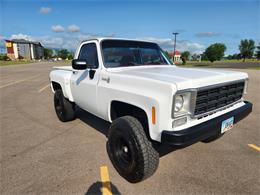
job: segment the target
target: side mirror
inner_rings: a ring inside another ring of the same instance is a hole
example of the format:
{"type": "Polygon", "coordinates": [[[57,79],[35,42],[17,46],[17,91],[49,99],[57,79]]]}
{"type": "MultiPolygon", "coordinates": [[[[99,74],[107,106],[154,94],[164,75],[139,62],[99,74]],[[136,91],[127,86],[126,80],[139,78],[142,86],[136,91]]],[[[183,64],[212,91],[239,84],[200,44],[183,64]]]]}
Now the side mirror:
{"type": "Polygon", "coordinates": [[[77,59],[73,59],[72,61],[72,65],[73,69],[78,70],[84,70],[90,67],[89,66],[88,64],[87,66],[87,61],[85,60],[77,59]]]}

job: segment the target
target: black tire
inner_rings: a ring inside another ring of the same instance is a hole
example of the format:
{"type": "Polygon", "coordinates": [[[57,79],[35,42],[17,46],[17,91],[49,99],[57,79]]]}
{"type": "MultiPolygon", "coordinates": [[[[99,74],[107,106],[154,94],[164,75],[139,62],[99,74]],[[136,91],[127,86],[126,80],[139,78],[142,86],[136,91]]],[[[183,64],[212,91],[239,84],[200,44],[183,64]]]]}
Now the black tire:
{"type": "Polygon", "coordinates": [[[107,151],[110,159],[113,165],[120,175],[128,181],[132,183],[136,183],[142,181],[146,179],[154,174],[158,166],[159,162],[159,155],[157,151],[153,148],[152,144],[148,139],[146,135],[140,122],[135,118],[131,116],[123,116],[123,117],[116,119],[109,128],[107,146],[107,151]]]}
{"type": "Polygon", "coordinates": [[[64,97],[62,90],[56,90],[54,96],[54,106],[57,116],[58,117],[60,121],[65,122],[70,121],[74,119],[75,119],[75,108],[74,103],[71,102],[64,97]]]}
{"type": "Polygon", "coordinates": [[[215,141],[224,135],[224,132],[223,134],[219,133],[217,134],[212,136],[206,139],[202,140],[203,143],[209,143],[215,141]]]}

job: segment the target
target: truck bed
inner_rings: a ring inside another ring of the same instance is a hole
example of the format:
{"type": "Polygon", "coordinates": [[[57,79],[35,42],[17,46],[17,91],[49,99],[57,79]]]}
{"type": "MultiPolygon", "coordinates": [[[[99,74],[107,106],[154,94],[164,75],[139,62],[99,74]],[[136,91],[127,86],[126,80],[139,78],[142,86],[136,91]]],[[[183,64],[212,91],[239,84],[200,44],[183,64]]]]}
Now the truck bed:
{"type": "Polygon", "coordinates": [[[62,70],[69,71],[73,71],[73,70],[72,66],[56,66],[52,68],[55,70],[62,70]]]}

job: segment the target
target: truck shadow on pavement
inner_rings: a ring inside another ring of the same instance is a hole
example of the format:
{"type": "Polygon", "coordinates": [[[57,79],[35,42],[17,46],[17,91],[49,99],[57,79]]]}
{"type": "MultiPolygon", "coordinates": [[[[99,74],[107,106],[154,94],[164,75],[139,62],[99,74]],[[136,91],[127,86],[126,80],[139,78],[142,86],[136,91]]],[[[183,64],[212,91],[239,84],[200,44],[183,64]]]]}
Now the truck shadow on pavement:
{"type": "Polygon", "coordinates": [[[153,143],[153,145],[154,149],[158,152],[160,157],[162,157],[170,153],[175,151],[176,150],[178,149],[176,148],[175,148],[169,145],[165,144],[163,144],[153,143]]]}
{"type": "MultiPolygon", "coordinates": [[[[90,186],[85,194],[86,195],[100,195],[104,194],[102,192],[102,182],[98,181],[94,183],[90,186]]],[[[121,194],[118,190],[116,186],[111,182],[110,181],[111,190],[112,194],[115,195],[119,195],[121,194]]],[[[104,186],[106,186],[105,184],[104,186]]]]}
{"type": "MultiPolygon", "coordinates": [[[[86,111],[78,107],[77,108],[76,112],[77,114],[77,118],[81,120],[83,122],[95,129],[107,137],[107,133],[109,128],[111,124],[108,122],[86,111]]],[[[171,146],[165,144],[161,144],[157,142],[151,142],[153,143],[153,147],[156,149],[159,154],[160,158],[161,157],[176,150],[178,150],[177,149],[171,146]]]]}
{"type": "Polygon", "coordinates": [[[76,112],[78,120],[79,119],[83,122],[95,129],[107,137],[107,133],[110,126],[110,123],[84,110],[78,107],[77,106],[76,112]]]}

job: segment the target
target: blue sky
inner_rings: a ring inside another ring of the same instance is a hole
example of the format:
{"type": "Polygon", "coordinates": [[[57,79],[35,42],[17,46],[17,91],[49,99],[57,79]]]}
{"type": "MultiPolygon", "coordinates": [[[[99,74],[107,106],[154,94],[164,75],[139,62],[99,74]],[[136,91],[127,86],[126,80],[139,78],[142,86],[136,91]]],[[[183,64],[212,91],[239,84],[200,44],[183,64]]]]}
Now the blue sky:
{"type": "Polygon", "coordinates": [[[226,44],[227,48],[226,54],[238,53],[239,40],[249,38],[254,39],[257,43],[260,42],[260,0],[254,0],[173,0],[149,0],[115,1],[95,0],[78,1],[76,0],[47,0],[43,1],[39,0],[0,0],[0,34],[3,46],[3,39],[20,38],[41,41],[44,46],[54,48],[66,48],[73,51],[81,40],[98,36],[111,36],[152,40],[160,44],[163,49],[172,50],[173,46],[173,37],[171,33],[174,31],[181,33],[177,36],[177,49],[181,51],[186,50],[197,53],[203,52],[206,47],[215,42],[221,42],[226,44]]]}

